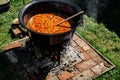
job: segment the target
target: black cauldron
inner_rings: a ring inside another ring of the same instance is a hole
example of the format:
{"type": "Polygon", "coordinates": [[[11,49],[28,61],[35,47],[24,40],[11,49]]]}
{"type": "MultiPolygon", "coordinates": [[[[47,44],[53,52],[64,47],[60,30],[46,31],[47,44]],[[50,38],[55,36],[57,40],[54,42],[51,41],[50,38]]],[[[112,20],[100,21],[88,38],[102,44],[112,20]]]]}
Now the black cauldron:
{"type": "Polygon", "coordinates": [[[26,22],[33,16],[40,13],[53,12],[58,12],[62,14],[66,14],[67,16],[71,16],[81,11],[80,7],[78,6],[74,3],[68,0],[37,0],[35,1],[34,1],[30,3],[23,7],[19,13],[19,20],[22,26],[28,30],[30,39],[36,44],[38,45],[45,46],[51,46],[61,44],[63,44],[69,41],[70,41],[70,40],[72,37],[77,25],[80,24],[78,25],[82,25],[83,20],[82,19],[82,15],[80,15],[74,18],[73,19],[74,24],[72,24],[72,30],[71,30],[67,32],[56,34],[45,34],[36,32],[30,29],[26,26],[26,22]]]}

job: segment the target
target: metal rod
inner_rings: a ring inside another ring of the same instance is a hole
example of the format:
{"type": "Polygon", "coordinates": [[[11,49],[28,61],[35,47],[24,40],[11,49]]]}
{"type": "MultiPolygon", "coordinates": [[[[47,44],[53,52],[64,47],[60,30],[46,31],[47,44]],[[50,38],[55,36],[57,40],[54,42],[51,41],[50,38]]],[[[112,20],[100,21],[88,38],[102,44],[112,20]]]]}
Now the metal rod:
{"type": "Polygon", "coordinates": [[[77,13],[61,21],[56,24],[56,26],[60,24],[73,18],[85,12],[83,11],[81,11],[77,13]]]}

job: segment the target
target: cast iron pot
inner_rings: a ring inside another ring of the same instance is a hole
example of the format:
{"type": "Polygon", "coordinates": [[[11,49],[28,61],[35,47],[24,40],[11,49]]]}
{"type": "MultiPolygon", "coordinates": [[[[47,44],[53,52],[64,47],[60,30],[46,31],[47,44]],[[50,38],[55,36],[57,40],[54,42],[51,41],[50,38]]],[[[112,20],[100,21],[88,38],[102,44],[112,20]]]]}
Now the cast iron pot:
{"type": "Polygon", "coordinates": [[[10,0],[2,0],[4,1],[0,2],[0,13],[2,13],[8,11],[10,6],[10,0]]]}
{"type": "Polygon", "coordinates": [[[78,24],[82,24],[82,15],[78,16],[73,19],[74,23],[73,25],[72,23],[72,29],[70,31],[62,33],[56,34],[45,34],[36,32],[30,29],[26,26],[26,22],[33,16],[40,13],[53,12],[57,12],[68,15],[69,16],[74,15],[76,13],[81,11],[80,7],[79,7],[74,3],[67,0],[36,0],[38,1],[34,1],[30,3],[23,7],[19,13],[19,20],[22,26],[28,30],[30,39],[36,44],[38,45],[45,46],[51,46],[61,44],[63,44],[69,41],[72,37],[76,27],[78,24]]]}

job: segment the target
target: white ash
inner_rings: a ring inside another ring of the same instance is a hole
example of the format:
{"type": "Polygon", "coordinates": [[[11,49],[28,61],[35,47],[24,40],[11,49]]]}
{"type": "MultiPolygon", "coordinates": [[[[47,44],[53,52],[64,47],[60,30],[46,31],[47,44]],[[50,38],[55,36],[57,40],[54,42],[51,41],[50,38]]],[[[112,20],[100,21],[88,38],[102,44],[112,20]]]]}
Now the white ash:
{"type": "Polygon", "coordinates": [[[70,65],[75,62],[81,60],[81,58],[79,56],[80,53],[71,46],[69,45],[70,46],[65,46],[66,49],[60,52],[60,64],[62,64],[68,66],[66,65],[70,65]]]}
{"type": "Polygon", "coordinates": [[[79,52],[75,50],[72,46],[68,45],[63,47],[65,47],[65,49],[60,52],[60,65],[52,69],[51,68],[51,72],[55,74],[56,75],[60,75],[62,71],[66,71],[71,73],[72,72],[78,70],[74,67],[73,66],[72,64],[78,61],[82,61],[82,60],[79,56],[78,54],[81,54],[79,52]]]}

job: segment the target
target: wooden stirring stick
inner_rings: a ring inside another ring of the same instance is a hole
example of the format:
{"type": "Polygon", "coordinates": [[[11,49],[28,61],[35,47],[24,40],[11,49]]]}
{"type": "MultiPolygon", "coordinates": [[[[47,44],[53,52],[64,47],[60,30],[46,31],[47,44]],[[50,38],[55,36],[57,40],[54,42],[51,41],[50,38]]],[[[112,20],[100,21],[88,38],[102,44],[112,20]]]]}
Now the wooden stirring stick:
{"type": "Polygon", "coordinates": [[[77,13],[61,21],[56,24],[56,26],[60,24],[73,18],[85,12],[83,11],[81,11],[77,13]]]}

